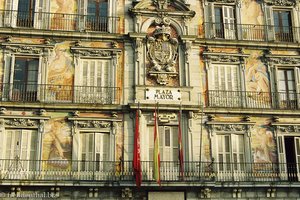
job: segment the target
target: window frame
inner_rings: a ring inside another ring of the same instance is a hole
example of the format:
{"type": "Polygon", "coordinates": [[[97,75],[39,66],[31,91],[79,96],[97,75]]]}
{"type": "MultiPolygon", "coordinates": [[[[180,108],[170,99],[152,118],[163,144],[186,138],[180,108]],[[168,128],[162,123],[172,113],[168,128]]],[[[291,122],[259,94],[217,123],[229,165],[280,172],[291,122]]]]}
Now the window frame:
{"type": "Polygon", "coordinates": [[[212,39],[216,38],[221,39],[227,39],[232,40],[241,39],[242,37],[242,33],[241,28],[237,25],[241,24],[241,6],[235,3],[213,2],[208,2],[205,6],[205,25],[206,23],[205,32],[205,37],[208,38],[212,39]],[[218,35],[216,32],[216,25],[215,8],[221,8],[222,19],[222,23],[221,26],[223,33],[220,35],[224,37],[218,37],[218,35]],[[225,17],[225,10],[226,8],[228,12],[231,8],[233,16],[225,17]],[[233,18],[234,22],[229,24],[227,30],[223,23],[227,20],[231,21],[233,18]],[[225,31],[228,30],[230,31],[225,31]]]}
{"type": "MultiPolygon", "coordinates": [[[[32,27],[40,29],[43,28],[48,28],[49,26],[49,15],[43,13],[48,13],[50,10],[50,1],[48,0],[31,0],[35,2],[35,6],[33,7],[32,8],[32,15],[33,21],[29,23],[23,24],[28,26],[28,27],[32,27]]],[[[18,17],[19,0],[6,0],[5,3],[4,24],[5,26],[10,27],[15,27],[19,26],[17,21],[18,19],[17,15],[18,17]]]]}

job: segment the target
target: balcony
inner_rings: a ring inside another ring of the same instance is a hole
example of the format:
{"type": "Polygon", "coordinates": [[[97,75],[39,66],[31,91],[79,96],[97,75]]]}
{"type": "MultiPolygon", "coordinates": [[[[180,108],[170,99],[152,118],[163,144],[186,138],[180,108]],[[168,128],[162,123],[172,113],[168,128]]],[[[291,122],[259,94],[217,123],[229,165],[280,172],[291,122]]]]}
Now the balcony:
{"type": "Polygon", "coordinates": [[[299,37],[299,27],[281,26],[269,26],[265,25],[245,24],[220,23],[219,23],[205,23],[204,26],[206,34],[208,39],[220,39],[233,40],[256,41],[264,41],[269,42],[267,41],[278,42],[291,42],[289,43],[295,42],[299,37]]]}
{"type": "MultiPolygon", "coordinates": [[[[135,184],[134,179],[134,174],[131,161],[116,162],[110,161],[100,161],[94,162],[88,161],[54,160],[31,160],[9,159],[0,159],[0,181],[17,181],[22,180],[39,181],[55,181],[59,180],[70,181],[77,181],[115,182],[115,181],[135,184]]],[[[300,182],[300,173],[296,163],[292,164],[280,163],[237,163],[185,162],[183,176],[180,175],[178,162],[162,161],[160,171],[162,183],[173,182],[197,183],[204,182],[230,182],[234,181],[247,182],[296,182],[300,182]]],[[[153,177],[153,161],[141,161],[142,175],[142,180],[149,183],[156,182],[153,177]]]]}
{"type": "Polygon", "coordinates": [[[119,21],[119,17],[98,16],[92,15],[65,14],[61,13],[34,12],[31,13],[27,12],[23,12],[12,10],[0,10],[0,27],[8,27],[29,28],[43,30],[49,30],[72,31],[89,31],[102,32],[115,33],[117,25],[119,21]]]}
{"type": "Polygon", "coordinates": [[[55,103],[66,103],[89,104],[119,104],[120,89],[116,87],[104,87],[82,86],[63,85],[35,84],[24,84],[16,83],[14,84],[1,84],[0,91],[0,101],[5,102],[32,102],[55,103]]]}
{"type": "Polygon", "coordinates": [[[222,108],[236,108],[265,109],[279,109],[300,110],[300,104],[299,100],[300,94],[296,93],[289,93],[289,94],[281,92],[270,93],[266,92],[258,92],[236,91],[228,91],[210,90],[206,92],[206,103],[207,107],[222,108]]]}

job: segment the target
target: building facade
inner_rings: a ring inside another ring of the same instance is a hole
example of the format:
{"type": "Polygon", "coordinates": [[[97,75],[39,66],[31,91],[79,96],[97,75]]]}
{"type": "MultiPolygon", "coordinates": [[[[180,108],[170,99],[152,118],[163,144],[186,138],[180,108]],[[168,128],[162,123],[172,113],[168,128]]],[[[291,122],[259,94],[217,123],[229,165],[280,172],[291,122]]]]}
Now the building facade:
{"type": "Polygon", "coordinates": [[[179,199],[300,199],[300,177],[300,45],[300,1],[295,0],[49,0],[0,0],[0,111],[0,198],[56,199],[179,199]],[[139,136],[142,183],[140,187],[136,186],[133,167],[134,141],[137,125],[140,132],[139,136]],[[160,158],[160,186],[154,178],[153,158],[154,154],[155,110],[157,108],[160,158]],[[179,157],[180,148],[184,158],[179,157]],[[135,122],[138,112],[139,123],[135,122]]]}

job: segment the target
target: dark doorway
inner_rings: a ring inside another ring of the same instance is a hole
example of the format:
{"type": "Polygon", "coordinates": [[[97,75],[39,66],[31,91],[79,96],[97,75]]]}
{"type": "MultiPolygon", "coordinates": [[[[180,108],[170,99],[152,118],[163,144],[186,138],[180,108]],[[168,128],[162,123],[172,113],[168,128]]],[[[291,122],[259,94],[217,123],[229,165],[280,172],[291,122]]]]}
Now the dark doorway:
{"type": "Polygon", "coordinates": [[[297,181],[297,167],[296,163],[295,146],[294,137],[285,137],[284,141],[285,143],[286,160],[287,164],[288,180],[291,181],[297,181]]]}

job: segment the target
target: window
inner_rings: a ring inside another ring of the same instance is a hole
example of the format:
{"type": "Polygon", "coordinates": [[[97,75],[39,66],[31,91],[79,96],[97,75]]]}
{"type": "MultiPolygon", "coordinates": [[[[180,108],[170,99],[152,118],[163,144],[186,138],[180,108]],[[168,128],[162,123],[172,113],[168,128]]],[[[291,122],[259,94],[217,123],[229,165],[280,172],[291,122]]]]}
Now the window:
{"type": "Polygon", "coordinates": [[[273,13],[274,21],[275,39],[279,41],[293,41],[292,27],[291,18],[291,13],[290,11],[280,10],[274,10],[273,13]]]}
{"type": "Polygon", "coordinates": [[[219,134],[221,135],[217,135],[217,143],[218,141],[217,150],[217,157],[218,167],[218,171],[239,171],[244,171],[245,159],[245,152],[244,148],[245,146],[244,139],[244,135],[238,134],[219,134]]]}
{"type": "Polygon", "coordinates": [[[45,0],[6,0],[5,5],[5,17],[4,22],[6,26],[19,27],[29,27],[42,28],[46,28],[47,19],[50,17],[45,14],[45,13],[49,12],[50,2],[51,1],[45,0]]]}
{"type": "Polygon", "coordinates": [[[278,69],[278,92],[280,108],[297,108],[297,97],[296,88],[295,73],[294,69],[278,69]]]}
{"type": "Polygon", "coordinates": [[[277,145],[278,150],[279,160],[279,166],[281,174],[280,174],[282,179],[285,180],[294,181],[298,181],[299,179],[300,165],[300,137],[295,135],[289,134],[291,135],[282,135],[278,136],[278,141],[277,139],[278,147],[277,145]]]}
{"type": "MultiPolygon", "coordinates": [[[[161,161],[178,161],[178,127],[176,126],[159,126],[160,142],[160,155],[161,161]]],[[[154,144],[154,134],[153,136],[154,131],[154,127],[149,128],[149,160],[151,161],[153,160],[154,144]]]]}
{"type": "Polygon", "coordinates": [[[81,16],[80,25],[81,29],[85,29],[95,31],[107,31],[108,21],[108,0],[79,0],[79,14],[84,16],[81,16]]]}
{"type": "Polygon", "coordinates": [[[215,64],[210,67],[208,75],[209,75],[208,79],[209,83],[208,85],[209,93],[209,97],[211,100],[215,99],[216,101],[210,101],[211,105],[214,106],[221,106],[230,107],[237,106],[241,105],[240,95],[241,89],[239,71],[239,66],[237,65],[229,65],[215,64]]]}
{"type": "Polygon", "coordinates": [[[27,170],[36,168],[35,164],[37,159],[38,139],[38,135],[36,130],[14,129],[6,129],[5,132],[4,137],[2,137],[4,145],[2,149],[2,159],[6,159],[5,162],[5,169],[14,171],[17,170],[27,170]]]}
{"type": "Polygon", "coordinates": [[[82,101],[87,102],[112,103],[112,98],[113,91],[111,91],[109,76],[110,75],[109,60],[83,59],[82,58],[78,73],[76,73],[75,78],[75,85],[76,83],[75,90],[76,100],[82,102],[82,101]]]}
{"type": "Polygon", "coordinates": [[[11,73],[6,76],[7,81],[4,85],[5,95],[3,95],[13,101],[37,101],[37,88],[38,76],[39,60],[38,58],[22,57],[13,57],[11,60],[11,64],[10,69],[12,70],[5,73],[11,73]]]}
{"type": "Polygon", "coordinates": [[[80,135],[80,143],[81,145],[80,156],[79,160],[81,160],[80,169],[82,171],[103,171],[107,165],[109,160],[109,151],[110,147],[109,146],[110,142],[108,133],[94,132],[96,133],[88,133],[82,132],[80,135]]]}
{"type": "Polygon", "coordinates": [[[215,35],[217,38],[234,39],[236,38],[235,21],[234,8],[230,6],[215,6],[214,9],[214,13],[215,19],[214,17],[215,23],[215,35]]]}

